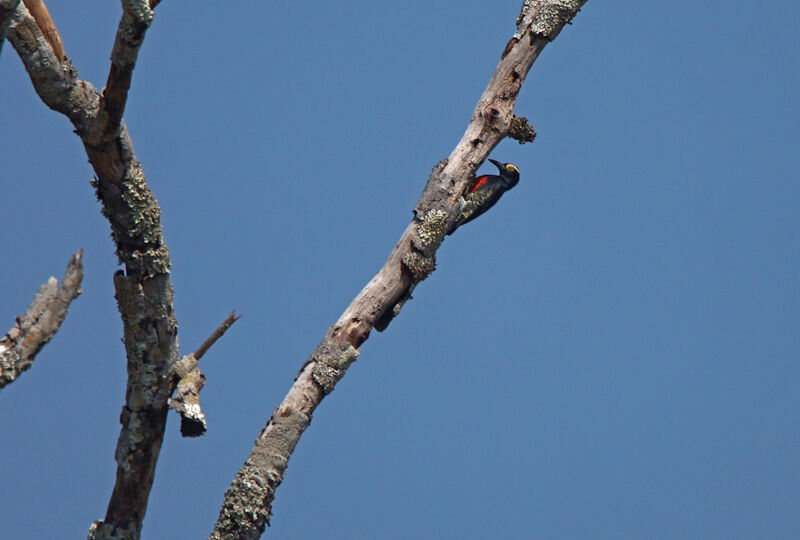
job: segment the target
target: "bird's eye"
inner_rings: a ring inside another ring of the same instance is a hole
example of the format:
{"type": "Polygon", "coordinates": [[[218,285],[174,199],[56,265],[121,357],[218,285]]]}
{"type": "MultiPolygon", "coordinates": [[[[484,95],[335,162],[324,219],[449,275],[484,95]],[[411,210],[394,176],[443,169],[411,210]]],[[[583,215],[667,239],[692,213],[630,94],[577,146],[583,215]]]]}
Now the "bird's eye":
{"type": "Polygon", "coordinates": [[[509,163],[505,165],[506,170],[510,172],[519,172],[519,171],[515,165],[509,163]]]}

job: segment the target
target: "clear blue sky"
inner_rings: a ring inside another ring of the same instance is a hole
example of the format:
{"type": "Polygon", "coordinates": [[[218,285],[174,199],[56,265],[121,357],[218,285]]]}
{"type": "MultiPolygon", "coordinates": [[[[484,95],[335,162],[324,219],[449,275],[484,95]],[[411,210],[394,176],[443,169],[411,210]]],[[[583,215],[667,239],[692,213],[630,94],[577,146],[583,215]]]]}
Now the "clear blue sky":
{"type": "MultiPolygon", "coordinates": [[[[493,210],[448,239],[439,252],[437,269],[384,334],[373,333],[345,378],[323,403],[299,445],[276,499],[270,538],[800,539],[800,187],[797,168],[800,76],[799,3],[592,1],[541,55],[520,94],[516,112],[529,118],[540,134],[533,145],[502,142],[492,157],[519,165],[522,181],[493,210]]],[[[126,121],[150,185],[159,201],[171,256],[182,353],[192,352],[232,308],[245,315],[201,362],[208,381],[201,398],[211,427],[204,439],[182,439],[171,416],[145,523],[144,538],[205,538],[216,517],[223,493],[259,431],[317,341],[381,264],[406,225],[432,165],[452,151],[511,33],[521,0],[312,3],[262,2],[218,3],[164,1],[157,9],[135,72],[126,121]]],[[[116,262],[108,229],[89,184],[92,172],[68,121],[41,104],[9,43],[0,57],[3,264],[0,268],[3,333],[49,275],[61,276],[70,253],[85,248],[85,291],[32,369],[0,393],[0,506],[4,538],[83,538],[90,523],[103,516],[115,473],[114,453],[125,386],[124,352],[111,281],[116,262]]],[[[119,4],[96,1],[48,5],[80,76],[102,88],[119,13],[119,4]]]]}

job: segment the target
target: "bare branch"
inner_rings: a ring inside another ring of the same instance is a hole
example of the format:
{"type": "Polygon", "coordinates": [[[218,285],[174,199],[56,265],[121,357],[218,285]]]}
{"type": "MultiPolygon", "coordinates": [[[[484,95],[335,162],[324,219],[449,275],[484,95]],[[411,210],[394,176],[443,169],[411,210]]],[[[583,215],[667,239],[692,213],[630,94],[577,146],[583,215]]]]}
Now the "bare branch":
{"type": "Polygon", "coordinates": [[[82,248],[70,257],[61,285],[53,276],[40,287],[28,309],[16,319],[16,323],[0,341],[0,389],[12,382],[24,371],[31,367],[37,354],[52,338],[58,330],[66,315],[71,302],[81,293],[80,287],[83,275],[82,259],[82,248]]]}
{"type": "Polygon", "coordinates": [[[197,365],[197,359],[193,353],[185,356],[175,365],[174,374],[178,381],[174,395],[169,401],[169,407],[177,412],[181,417],[181,425],[180,430],[183,437],[196,437],[205,434],[207,427],[207,423],[199,401],[199,393],[205,382],[205,378],[197,365]]]}
{"type": "Polygon", "coordinates": [[[226,331],[238,320],[243,316],[241,315],[236,316],[235,311],[232,311],[220,325],[200,346],[194,353],[194,356],[198,361],[216,341],[223,336],[226,331]]]}
{"type": "MultiPolygon", "coordinates": [[[[132,144],[123,122],[112,133],[108,132],[108,115],[100,105],[102,96],[92,85],[79,79],[69,60],[60,63],[25,6],[17,6],[7,37],[20,56],[37,93],[49,107],[66,115],[74,125],[96,175],[93,185],[105,216],[109,222],[119,261],[126,269],[113,275],[117,301],[123,324],[128,376],[126,399],[120,418],[122,427],[115,455],[118,466],[116,479],[104,520],[92,524],[89,538],[139,538],[165,428],[169,397],[175,389],[173,366],[178,360],[177,323],[174,314],[169,255],[161,230],[159,206],[146,184],[144,173],[134,153],[132,144]]],[[[132,15],[128,9],[123,16],[146,21],[146,12],[132,15]]],[[[141,10],[141,3],[132,3],[132,11],[141,10]]]]}
{"type": "Polygon", "coordinates": [[[300,436],[309,425],[314,410],[335,385],[358,354],[358,348],[368,337],[372,328],[382,329],[397,315],[416,285],[435,269],[435,253],[457,216],[460,196],[465,191],[477,168],[501,140],[510,133],[516,97],[529,70],[543,48],[557,36],[564,24],[569,23],[586,0],[526,0],[517,22],[517,30],[506,47],[487,87],[480,98],[464,135],[448,159],[436,165],[414,210],[415,215],[381,269],[355,298],[304,365],[282,403],[278,405],[258,437],[254,447],[225,494],[220,514],[210,539],[257,539],[269,523],[270,511],[275,491],[283,479],[288,461],[300,436]]]}
{"type": "Polygon", "coordinates": [[[64,49],[58,32],[46,6],[42,0],[23,0],[25,5],[30,12],[59,61],[63,61],[65,57],[64,49]]]}
{"type": "Polygon", "coordinates": [[[100,96],[91,84],[77,78],[77,73],[67,58],[61,64],[33,18],[24,5],[18,5],[11,19],[11,25],[7,32],[7,37],[23,62],[36,92],[48,107],[67,116],[73,124],[82,139],[91,137],[100,96]]]}
{"type": "Polygon", "coordinates": [[[199,360],[207,351],[241,316],[236,316],[235,311],[231,313],[202,345],[198,348],[196,352],[185,356],[175,365],[174,376],[178,381],[174,395],[169,401],[169,406],[181,415],[181,434],[186,437],[194,437],[203,435],[207,429],[206,420],[199,402],[199,393],[206,381],[197,364],[199,360]]]}
{"type": "Polygon", "coordinates": [[[0,0],[0,54],[2,51],[2,46],[5,39],[6,31],[11,21],[11,18],[21,0],[0,0]]]}
{"type": "Polygon", "coordinates": [[[276,408],[243,465],[226,491],[219,517],[210,538],[216,540],[249,538],[258,538],[264,530],[265,524],[269,524],[271,506],[275,490],[282,481],[290,457],[300,437],[310,423],[313,410],[326,394],[330,393],[360,352],[348,343],[338,343],[333,340],[331,328],[306,362],[294,385],[282,403],[276,408]]]}
{"type": "Polygon", "coordinates": [[[147,0],[122,0],[123,14],[120,21],[111,55],[111,65],[103,95],[101,107],[106,112],[106,130],[109,135],[114,135],[120,125],[125,107],[135,65],[146,31],[153,19],[153,13],[147,0]]]}

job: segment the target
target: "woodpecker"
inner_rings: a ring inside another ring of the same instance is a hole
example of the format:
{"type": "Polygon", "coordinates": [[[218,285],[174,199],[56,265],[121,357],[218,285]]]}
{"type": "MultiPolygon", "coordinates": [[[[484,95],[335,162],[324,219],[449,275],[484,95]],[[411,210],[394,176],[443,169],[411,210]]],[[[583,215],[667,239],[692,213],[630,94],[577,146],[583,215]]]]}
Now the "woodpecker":
{"type": "Polygon", "coordinates": [[[520,170],[513,163],[501,163],[492,159],[488,159],[499,169],[500,175],[484,175],[476,177],[461,200],[461,209],[453,227],[447,234],[451,234],[460,226],[478,217],[494,205],[504,193],[512,188],[519,182],[520,170]]]}

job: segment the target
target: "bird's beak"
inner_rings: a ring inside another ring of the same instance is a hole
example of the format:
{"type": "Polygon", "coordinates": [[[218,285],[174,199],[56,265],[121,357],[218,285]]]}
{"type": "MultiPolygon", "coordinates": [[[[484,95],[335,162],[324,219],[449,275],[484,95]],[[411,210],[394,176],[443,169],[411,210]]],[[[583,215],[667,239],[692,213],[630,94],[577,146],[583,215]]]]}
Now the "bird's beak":
{"type": "Polygon", "coordinates": [[[488,161],[489,161],[493,164],[500,170],[502,171],[503,168],[503,164],[493,159],[489,158],[488,161]]]}

